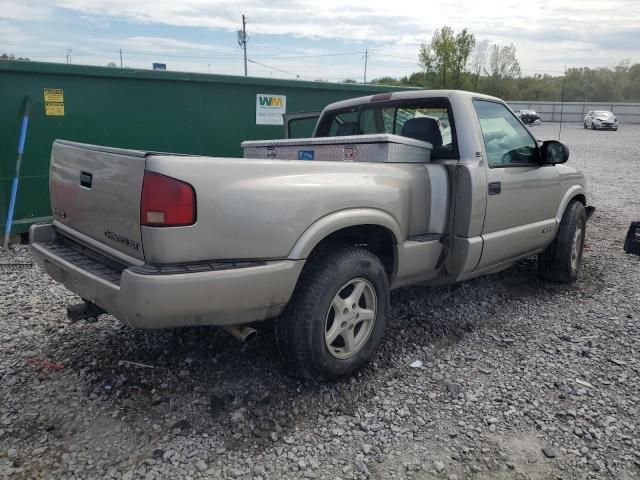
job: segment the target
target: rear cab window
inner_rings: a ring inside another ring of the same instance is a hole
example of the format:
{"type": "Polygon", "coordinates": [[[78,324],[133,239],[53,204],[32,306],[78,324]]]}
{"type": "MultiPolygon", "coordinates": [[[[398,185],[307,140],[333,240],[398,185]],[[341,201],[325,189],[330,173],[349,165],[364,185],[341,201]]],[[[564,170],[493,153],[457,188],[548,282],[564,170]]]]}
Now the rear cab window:
{"type": "Polygon", "coordinates": [[[319,121],[315,137],[327,137],[351,135],[380,134],[394,134],[432,143],[433,147],[431,159],[448,159],[457,158],[457,149],[455,139],[455,130],[449,102],[446,98],[430,98],[432,99],[400,100],[360,105],[345,109],[326,112],[319,121]]]}

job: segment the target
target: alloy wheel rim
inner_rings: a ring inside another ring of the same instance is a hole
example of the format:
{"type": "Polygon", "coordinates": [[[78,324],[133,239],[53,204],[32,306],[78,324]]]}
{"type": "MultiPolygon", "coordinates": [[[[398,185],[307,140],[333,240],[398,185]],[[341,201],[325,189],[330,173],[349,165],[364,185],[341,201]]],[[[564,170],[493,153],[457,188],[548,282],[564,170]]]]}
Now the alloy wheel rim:
{"type": "Polygon", "coordinates": [[[351,280],[342,286],[333,298],[325,319],[324,335],[326,348],[333,357],[344,360],[355,355],[364,347],[372,332],[376,320],[377,306],[377,298],[375,290],[370,282],[361,278],[351,280]]]}
{"type": "Polygon", "coordinates": [[[575,231],[574,234],[572,249],[571,258],[571,266],[573,270],[577,270],[580,257],[580,253],[582,241],[582,227],[578,226],[575,231]]]}

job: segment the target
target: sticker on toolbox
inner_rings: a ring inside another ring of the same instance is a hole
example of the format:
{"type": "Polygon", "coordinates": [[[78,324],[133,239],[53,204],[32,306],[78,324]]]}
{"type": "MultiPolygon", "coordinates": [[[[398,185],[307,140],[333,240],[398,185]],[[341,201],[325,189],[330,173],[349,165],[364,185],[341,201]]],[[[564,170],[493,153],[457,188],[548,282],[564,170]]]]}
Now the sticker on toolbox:
{"type": "Polygon", "coordinates": [[[312,150],[299,150],[298,153],[298,160],[314,160],[314,151],[312,150]]]}

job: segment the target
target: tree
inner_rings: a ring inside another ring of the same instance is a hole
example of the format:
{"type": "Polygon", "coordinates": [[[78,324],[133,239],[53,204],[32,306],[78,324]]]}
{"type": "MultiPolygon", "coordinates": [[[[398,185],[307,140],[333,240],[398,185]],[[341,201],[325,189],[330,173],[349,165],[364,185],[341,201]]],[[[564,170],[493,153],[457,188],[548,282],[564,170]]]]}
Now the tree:
{"type": "Polygon", "coordinates": [[[407,86],[425,88],[464,88],[496,96],[507,100],[560,101],[564,84],[564,102],[640,102],[640,63],[633,64],[628,60],[623,60],[613,67],[570,67],[563,75],[535,74],[522,78],[515,45],[490,44],[486,39],[476,42],[473,35],[464,30],[457,34],[446,26],[435,32],[430,42],[419,47],[419,63],[423,69],[401,78],[383,77],[373,80],[371,84],[394,86],[407,86]]]}
{"type": "Polygon", "coordinates": [[[490,48],[489,61],[489,69],[485,72],[488,76],[483,79],[481,90],[489,94],[503,98],[512,99],[518,97],[518,92],[516,79],[519,77],[521,72],[519,63],[516,56],[516,47],[512,44],[505,46],[495,44],[490,48]]]}
{"type": "Polygon", "coordinates": [[[374,85],[397,86],[402,85],[402,81],[389,76],[385,76],[377,79],[373,79],[370,83],[374,85]]]}
{"type": "Polygon", "coordinates": [[[117,67],[116,63],[114,62],[109,62],[107,65],[107,67],[109,67],[113,68],[117,67]]]}
{"type": "Polygon", "coordinates": [[[489,43],[488,39],[484,39],[481,41],[476,43],[475,47],[470,58],[469,64],[469,68],[473,76],[473,89],[476,90],[480,76],[484,74],[486,70],[486,66],[489,54],[489,43]]]}
{"type": "Polygon", "coordinates": [[[614,81],[613,94],[613,98],[612,102],[616,102],[622,96],[628,80],[628,74],[630,66],[630,59],[624,59],[618,63],[614,69],[613,73],[614,81]]]}
{"type": "Polygon", "coordinates": [[[505,46],[494,44],[491,49],[489,60],[490,71],[489,72],[491,77],[500,79],[511,78],[515,78],[520,76],[521,72],[520,66],[516,54],[516,47],[512,44],[505,46]]]}
{"type": "Polygon", "coordinates": [[[419,53],[419,63],[426,73],[433,74],[436,85],[442,88],[453,88],[461,86],[461,78],[475,43],[475,36],[464,29],[456,35],[451,27],[445,26],[435,32],[429,44],[422,44],[419,53]]]}
{"type": "Polygon", "coordinates": [[[26,57],[15,57],[15,55],[11,54],[2,53],[0,56],[0,60],[13,60],[26,61],[30,61],[30,59],[26,57]]]}
{"type": "Polygon", "coordinates": [[[631,66],[630,66],[627,72],[627,82],[623,88],[621,100],[627,101],[640,100],[640,63],[637,63],[631,66]]]}

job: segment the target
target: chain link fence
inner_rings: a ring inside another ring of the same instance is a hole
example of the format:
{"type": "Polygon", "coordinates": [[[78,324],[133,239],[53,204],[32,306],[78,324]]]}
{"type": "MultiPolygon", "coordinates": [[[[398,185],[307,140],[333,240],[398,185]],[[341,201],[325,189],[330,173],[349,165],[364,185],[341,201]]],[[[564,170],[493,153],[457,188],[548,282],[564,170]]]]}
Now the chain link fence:
{"type": "Polygon", "coordinates": [[[528,110],[534,110],[540,115],[543,122],[569,122],[582,123],[586,114],[590,111],[597,110],[601,110],[612,111],[618,118],[620,123],[640,124],[640,103],[622,103],[600,102],[563,102],[533,101],[508,101],[509,106],[515,111],[527,109],[528,110]]]}

